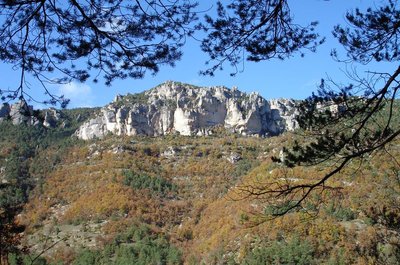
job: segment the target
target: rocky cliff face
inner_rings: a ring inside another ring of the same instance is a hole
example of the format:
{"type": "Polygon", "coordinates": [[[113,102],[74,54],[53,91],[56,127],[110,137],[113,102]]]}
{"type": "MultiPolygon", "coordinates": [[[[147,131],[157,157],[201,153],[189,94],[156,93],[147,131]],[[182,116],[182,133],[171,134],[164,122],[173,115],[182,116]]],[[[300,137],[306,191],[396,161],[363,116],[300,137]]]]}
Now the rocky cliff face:
{"type": "Polygon", "coordinates": [[[7,103],[3,103],[1,107],[0,108],[0,121],[10,119],[14,125],[16,125],[24,123],[29,125],[33,125],[37,123],[39,121],[34,117],[33,112],[33,108],[26,103],[26,101],[20,101],[10,105],[7,103]]]}
{"type": "Polygon", "coordinates": [[[211,133],[214,126],[222,126],[233,132],[248,135],[277,135],[286,130],[293,130],[297,125],[295,120],[296,110],[294,101],[284,99],[267,101],[256,93],[247,94],[239,91],[235,88],[231,89],[224,87],[197,87],[176,82],[167,82],[143,93],[124,96],[117,96],[114,101],[101,109],[100,114],[84,123],[75,134],[80,138],[85,139],[100,138],[109,133],[120,135],[144,135],[157,136],[172,133],[178,133],[182,135],[207,135],[211,133]]]}
{"type": "Polygon", "coordinates": [[[55,109],[51,108],[43,111],[43,116],[41,119],[35,114],[32,106],[28,105],[26,101],[21,100],[21,101],[15,103],[10,105],[7,103],[3,103],[0,107],[0,122],[4,120],[10,120],[15,125],[23,124],[32,125],[36,125],[41,124],[46,127],[55,127],[56,123],[61,117],[60,113],[55,109]]]}

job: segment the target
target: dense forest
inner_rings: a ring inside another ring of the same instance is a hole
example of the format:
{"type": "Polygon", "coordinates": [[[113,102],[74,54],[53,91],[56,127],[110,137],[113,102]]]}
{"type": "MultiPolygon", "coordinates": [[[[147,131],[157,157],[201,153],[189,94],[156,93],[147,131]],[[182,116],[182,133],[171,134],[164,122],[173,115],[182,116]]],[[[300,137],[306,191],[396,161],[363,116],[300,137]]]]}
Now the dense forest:
{"type": "Polygon", "coordinates": [[[399,202],[400,183],[399,166],[400,149],[399,140],[392,141],[384,149],[354,160],[317,192],[307,199],[306,206],[279,217],[273,216],[276,210],[267,198],[250,193],[252,187],[261,187],[273,181],[281,183],[300,183],[317,177],[329,167],[328,162],[314,167],[297,166],[289,168],[272,161],[270,157],[279,156],[283,147],[290,147],[303,139],[303,131],[288,132],[280,136],[268,138],[243,136],[231,133],[221,127],[215,127],[211,136],[183,136],[172,134],[163,137],[119,136],[109,135],[103,139],[87,141],[78,140],[73,133],[82,121],[96,110],[76,109],[63,111],[63,120],[67,125],[50,129],[39,126],[13,125],[7,121],[0,122],[0,173],[1,262],[12,264],[397,264],[400,259],[399,202]]]}

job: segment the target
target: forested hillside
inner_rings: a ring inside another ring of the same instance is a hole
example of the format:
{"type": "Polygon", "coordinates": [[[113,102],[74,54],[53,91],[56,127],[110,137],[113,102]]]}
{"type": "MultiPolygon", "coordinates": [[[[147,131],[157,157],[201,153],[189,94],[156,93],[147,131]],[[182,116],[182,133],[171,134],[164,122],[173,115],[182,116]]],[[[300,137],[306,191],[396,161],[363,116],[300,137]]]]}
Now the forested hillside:
{"type": "Polygon", "coordinates": [[[107,135],[104,139],[80,140],[71,135],[94,110],[78,109],[63,112],[68,126],[47,129],[37,126],[13,125],[6,121],[0,123],[0,155],[1,181],[0,198],[2,234],[2,253],[2,260],[14,264],[253,264],[398,264],[400,257],[400,200],[400,164],[400,140],[390,143],[385,149],[354,161],[326,184],[327,188],[309,198],[304,209],[275,218],[271,215],[276,210],[265,196],[253,196],[252,189],[273,182],[301,182],[316,177],[327,168],[328,164],[311,167],[299,167],[287,168],[272,162],[271,157],[279,155],[282,148],[292,146],[295,140],[301,140],[302,132],[298,131],[271,138],[246,137],[231,133],[220,127],[215,127],[211,136],[182,136],[175,134],[160,137],[107,135]],[[16,214],[14,223],[11,212],[16,214]]]}

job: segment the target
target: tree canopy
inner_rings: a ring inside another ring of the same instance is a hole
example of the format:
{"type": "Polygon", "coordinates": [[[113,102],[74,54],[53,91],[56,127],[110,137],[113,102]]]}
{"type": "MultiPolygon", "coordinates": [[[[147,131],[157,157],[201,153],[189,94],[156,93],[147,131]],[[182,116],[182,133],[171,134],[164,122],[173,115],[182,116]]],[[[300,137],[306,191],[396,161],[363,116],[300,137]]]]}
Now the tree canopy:
{"type": "Polygon", "coordinates": [[[142,78],[146,72],[157,73],[161,64],[173,65],[182,55],[181,49],[186,37],[192,35],[193,29],[189,26],[198,18],[193,10],[197,4],[189,1],[167,1],[161,0],[139,1],[110,0],[82,1],[59,1],[55,0],[33,1],[13,1],[5,0],[0,2],[0,16],[3,22],[0,28],[0,60],[20,69],[20,84],[13,90],[2,90],[3,100],[30,97],[26,90],[29,85],[26,81],[26,74],[30,74],[41,83],[49,96],[48,103],[55,104],[60,103],[62,107],[66,106],[68,100],[50,93],[46,87],[46,83],[64,83],[73,80],[85,81],[91,77],[94,81],[98,81],[98,76],[102,74],[106,84],[110,85],[113,80],[119,78],[142,78]],[[83,60],[85,64],[78,64],[83,60]]]}
{"type": "Polygon", "coordinates": [[[207,63],[213,63],[213,65],[201,73],[209,75],[214,75],[215,70],[221,70],[225,62],[229,63],[237,70],[231,74],[233,75],[238,72],[238,66],[245,60],[257,62],[264,60],[269,60],[273,58],[284,59],[297,52],[302,53],[303,50],[308,49],[315,52],[317,45],[324,43],[324,38],[320,38],[315,29],[318,23],[314,21],[308,25],[302,26],[293,22],[293,20],[287,0],[280,0],[260,1],[252,0],[250,1],[231,1],[228,5],[224,6],[219,0],[217,3],[217,16],[214,18],[205,14],[205,21],[201,26],[207,34],[201,43],[202,50],[208,54],[210,59],[207,63]]]}
{"type": "Polygon", "coordinates": [[[182,48],[187,38],[204,31],[205,35],[199,42],[203,51],[208,54],[210,67],[201,72],[211,76],[226,63],[236,67],[245,60],[256,61],[278,58],[284,59],[297,52],[302,53],[304,49],[315,50],[316,46],[324,41],[315,33],[316,21],[304,26],[294,24],[287,1],[281,0],[255,1],[233,1],[227,4],[221,1],[214,1],[217,13],[214,18],[198,8],[197,2],[188,0],[177,1],[161,0],[135,1],[118,0],[68,1],[47,0],[41,1],[0,1],[0,17],[3,22],[0,28],[0,60],[20,70],[20,81],[14,89],[1,89],[2,100],[20,98],[33,99],[27,89],[30,85],[25,78],[29,74],[39,81],[48,96],[46,103],[66,105],[68,100],[47,90],[47,83],[65,83],[75,80],[83,82],[88,80],[103,81],[109,86],[116,79],[132,78],[136,79],[144,77],[146,73],[156,74],[162,65],[174,65],[182,56],[182,48]]]}

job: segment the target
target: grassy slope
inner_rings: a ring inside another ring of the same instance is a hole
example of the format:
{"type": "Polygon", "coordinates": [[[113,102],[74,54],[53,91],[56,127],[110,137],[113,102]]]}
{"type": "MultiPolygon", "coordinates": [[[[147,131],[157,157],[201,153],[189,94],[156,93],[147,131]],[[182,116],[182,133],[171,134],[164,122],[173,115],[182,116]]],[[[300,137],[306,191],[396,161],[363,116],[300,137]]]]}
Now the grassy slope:
{"type": "MultiPolygon", "coordinates": [[[[270,162],[270,156],[277,153],[283,145],[289,144],[295,136],[289,134],[267,139],[242,137],[226,134],[222,131],[210,137],[195,137],[169,136],[157,138],[143,137],[109,137],[105,139],[87,142],[73,140],[67,135],[56,131],[43,133],[40,147],[28,147],[36,150],[29,158],[28,170],[30,178],[34,183],[29,199],[19,220],[27,226],[25,242],[35,252],[40,252],[56,242],[55,246],[45,252],[50,260],[61,260],[78,264],[107,263],[132,258],[148,263],[179,263],[196,264],[202,262],[206,264],[236,263],[253,264],[272,263],[325,264],[395,264],[400,258],[399,222],[400,218],[399,199],[400,186],[398,180],[399,168],[393,158],[400,158],[399,142],[393,143],[386,152],[377,153],[360,164],[356,161],[329,184],[341,187],[340,198],[330,197],[323,201],[316,216],[310,216],[304,213],[292,213],[282,218],[269,221],[255,227],[250,226],[255,214],[264,212],[266,204],[259,200],[233,200],[239,198],[233,187],[238,183],[247,184],[259,179],[279,178],[283,170],[270,162]],[[233,154],[239,154],[242,159],[234,164],[226,159],[233,154]],[[126,177],[130,174],[137,177],[142,183],[134,183],[126,177]],[[153,253],[150,259],[142,253],[153,253]]],[[[300,179],[316,178],[320,172],[321,168],[296,168],[285,173],[300,179]]],[[[1,144],[2,164],[10,152],[19,146],[4,135],[1,144]]]]}

